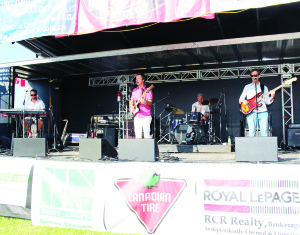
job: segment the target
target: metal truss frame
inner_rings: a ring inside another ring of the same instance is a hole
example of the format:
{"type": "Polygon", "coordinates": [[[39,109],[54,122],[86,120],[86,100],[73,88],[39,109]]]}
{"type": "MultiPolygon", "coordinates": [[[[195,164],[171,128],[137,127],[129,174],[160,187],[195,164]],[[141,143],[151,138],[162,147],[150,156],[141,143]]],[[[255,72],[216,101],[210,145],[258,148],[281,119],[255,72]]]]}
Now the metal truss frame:
{"type": "Polygon", "coordinates": [[[128,87],[127,83],[123,84],[120,84],[119,86],[119,90],[121,93],[121,101],[119,104],[119,124],[118,137],[120,138],[124,138],[126,132],[126,134],[127,138],[128,136],[128,115],[129,111],[128,104],[128,99],[127,99],[129,91],[128,92],[128,87]]]}
{"type": "Polygon", "coordinates": [[[112,86],[125,84],[132,83],[135,77],[135,75],[120,75],[118,76],[102,77],[94,78],[90,78],[89,81],[89,86],[95,87],[104,86],[112,86]]]}
{"type": "MultiPolygon", "coordinates": [[[[283,143],[286,147],[287,146],[286,133],[286,129],[289,123],[294,123],[294,118],[293,97],[293,92],[292,85],[286,85],[288,86],[284,86],[281,90],[282,108],[282,123],[283,139],[283,143]]],[[[284,64],[282,65],[281,66],[281,70],[282,74],[281,77],[281,83],[283,83],[283,81],[292,77],[292,74],[295,74],[295,65],[293,64],[284,64]]],[[[298,73],[297,70],[300,71],[300,67],[296,65],[296,73],[298,73]]]]}
{"type": "MultiPolygon", "coordinates": [[[[188,81],[207,80],[232,79],[245,78],[249,78],[250,73],[253,68],[259,69],[264,77],[277,76],[282,74],[281,69],[280,71],[282,65],[265,65],[263,66],[253,66],[230,68],[224,68],[212,69],[198,70],[184,71],[170,72],[152,73],[146,74],[148,82],[155,83],[178,82],[188,81]]],[[[136,75],[120,75],[118,76],[101,77],[89,78],[89,86],[105,86],[118,85],[126,83],[132,83],[136,75]]],[[[300,64],[297,66],[300,67],[300,64]]]]}
{"type": "MultiPolygon", "coordinates": [[[[148,82],[155,83],[160,83],[186,81],[209,80],[229,79],[248,78],[252,69],[256,68],[260,70],[263,77],[280,76],[282,84],[284,80],[292,77],[292,75],[300,75],[300,64],[281,64],[279,65],[251,66],[246,67],[228,68],[197,70],[177,72],[154,73],[146,74],[148,82]]],[[[119,107],[119,139],[124,135],[128,124],[128,89],[127,84],[133,82],[135,75],[122,75],[120,76],[94,78],[90,78],[89,82],[90,86],[104,86],[119,85],[119,90],[121,91],[122,97],[119,107]],[[126,122],[127,126],[125,127],[126,122]]],[[[286,144],[286,126],[290,123],[294,123],[294,118],[293,95],[292,85],[285,86],[281,89],[282,101],[282,125],[283,143],[286,144]]]]}

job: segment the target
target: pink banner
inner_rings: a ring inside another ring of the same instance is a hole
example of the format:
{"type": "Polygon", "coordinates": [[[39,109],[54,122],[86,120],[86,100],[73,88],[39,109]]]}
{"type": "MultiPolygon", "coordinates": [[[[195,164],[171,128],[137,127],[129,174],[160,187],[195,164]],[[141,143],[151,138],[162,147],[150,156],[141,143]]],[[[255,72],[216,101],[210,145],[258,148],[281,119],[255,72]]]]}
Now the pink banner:
{"type": "Polygon", "coordinates": [[[206,186],[216,186],[221,187],[219,186],[228,187],[249,187],[250,185],[250,181],[248,180],[213,180],[205,179],[204,182],[206,186]]]}
{"type": "Polygon", "coordinates": [[[154,22],[166,22],[173,21],[184,18],[203,17],[210,19],[214,19],[214,14],[210,14],[210,0],[133,0],[129,1],[121,0],[103,0],[99,1],[93,0],[78,0],[78,9],[77,26],[75,30],[75,34],[85,34],[112,28],[116,28],[122,26],[137,25],[154,22]]]}
{"type": "Polygon", "coordinates": [[[220,205],[204,204],[204,210],[209,211],[215,211],[228,212],[245,213],[250,213],[250,206],[246,206],[232,205],[220,205]]]}

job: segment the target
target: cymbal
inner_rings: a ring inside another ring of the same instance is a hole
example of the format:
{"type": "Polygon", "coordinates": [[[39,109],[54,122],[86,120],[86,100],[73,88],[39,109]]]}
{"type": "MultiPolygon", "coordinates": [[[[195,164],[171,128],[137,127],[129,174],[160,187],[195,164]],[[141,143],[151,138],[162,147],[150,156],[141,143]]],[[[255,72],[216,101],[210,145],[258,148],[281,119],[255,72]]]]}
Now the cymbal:
{"type": "Polygon", "coordinates": [[[184,114],[184,111],[180,109],[173,107],[168,107],[164,109],[169,112],[173,112],[175,114],[184,114]]]}
{"type": "Polygon", "coordinates": [[[202,102],[202,105],[212,105],[218,102],[218,99],[216,98],[213,98],[205,100],[202,102]]]}

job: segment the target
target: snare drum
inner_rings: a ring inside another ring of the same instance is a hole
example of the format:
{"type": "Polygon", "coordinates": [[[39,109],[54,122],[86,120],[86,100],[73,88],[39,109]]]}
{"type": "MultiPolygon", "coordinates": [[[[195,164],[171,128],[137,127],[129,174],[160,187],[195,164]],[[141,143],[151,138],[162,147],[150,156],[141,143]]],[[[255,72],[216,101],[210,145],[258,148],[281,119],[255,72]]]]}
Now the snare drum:
{"type": "Polygon", "coordinates": [[[200,122],[200,125],[203,126],[207,124],[207,120],[203,118],[200,122]]]}
{"type": "Polygon", "coordinates": [[[175,119],[173,122],[172,130],[174,131],[177,125],[184,123],[183,122],[183,120],[181,119],[175,119]]]}

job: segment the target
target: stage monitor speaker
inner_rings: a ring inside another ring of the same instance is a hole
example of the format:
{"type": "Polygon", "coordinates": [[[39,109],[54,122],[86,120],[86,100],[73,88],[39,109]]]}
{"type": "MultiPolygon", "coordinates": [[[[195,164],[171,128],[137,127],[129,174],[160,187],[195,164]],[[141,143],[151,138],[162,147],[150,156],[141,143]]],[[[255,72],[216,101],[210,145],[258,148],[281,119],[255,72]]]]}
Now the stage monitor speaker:
{"type": "Polygon", "coordinates": [[[295,147],[300,147],[300,124],[289,124],[287,132],[288,138],[288,146],[295,147]]]}
{"type": "Polygon", "coordinates": [[[252,162],[265,161],[269,161],[274,162],[278,161],[278,156],[277,137],[236,137],[235,140],[235,151],[236,161],[248,161],[252,162]]]}
{"type": "Polygon", "coordinates": [[[155,139],[119,139],[119,143],[118,147],[119,151],[119,160],[126,160],[144,162],[153,162],[155,161],[155,157],[159,157],[159,152],[157,144],[155,139]]]}
{"type": "Polygon", "coordinates": [[[47,149],[46,140],[45,138],[14,138],[13,141],[13,155],[17,157],[31,157],[35,156],[44,157],[46,156],[47,149]]]}
{"type": "Polygon", "coordinates": [[[79,157],[82,158],[93,160],[97,160],[101,159],[105,156],[113,158],[117,158],[117,152],[114,148],[106,139],[88,138],[80,138],[79,141],[79,157]]]}

